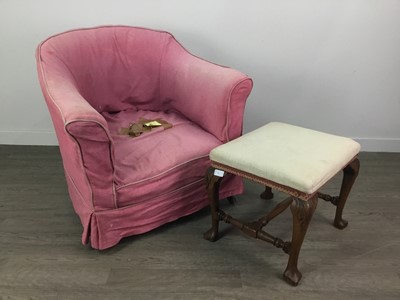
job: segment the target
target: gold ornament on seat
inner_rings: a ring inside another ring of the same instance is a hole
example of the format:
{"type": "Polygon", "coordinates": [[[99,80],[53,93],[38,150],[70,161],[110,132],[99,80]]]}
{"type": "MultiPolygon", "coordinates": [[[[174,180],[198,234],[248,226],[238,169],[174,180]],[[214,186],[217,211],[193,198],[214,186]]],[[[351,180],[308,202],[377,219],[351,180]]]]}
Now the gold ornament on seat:
{"type": "Polygon", "coordinates": [[[141,135],[146,132],[148,132],[152,130],[152,128],[163,127],[164,129],[165,130],[173,127],[174,126],[170,123],[162,119],[158,119],[150,120],[142,118],[140,118],[138,122],[132,123],[126,128],[121,128],[119,133],[122,135],[128,135],[132,137],[137,137],[141,135]]]}

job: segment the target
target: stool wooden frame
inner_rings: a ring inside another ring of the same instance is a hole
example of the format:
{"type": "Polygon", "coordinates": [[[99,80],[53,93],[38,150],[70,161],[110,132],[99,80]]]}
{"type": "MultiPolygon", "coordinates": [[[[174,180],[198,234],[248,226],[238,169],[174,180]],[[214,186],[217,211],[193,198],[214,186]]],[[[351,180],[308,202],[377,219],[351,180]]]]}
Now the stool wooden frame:
{"type": "Polygon", "coordinates": [[[287,186],[282,185],[240,170],[212,161],[206,175],[207,187],[211,210],[212,226],[208,231],[204,233],[204,238],[210,241],[216,241],[218,238],[219,221],[223,221],[231,224],[239,229],[248,236],[268,242],[279,248],[289,255],[287,266],[283,274],[284,280],[292,285],[297,286],[303,274],[297,268],[299,253],[312,216],[317,206],[318,198],[328,201],[336,206],[336,212],[333,224],[337,229],[344,229],[349,223],[342,218],[343,210],[349,194],[358,174],[360,165],[358,158],[356,157],[343,168],[343,178],[339,196],[332,196],[318,192],[311,194],[307,194],[287,186]],[[219,188],[223,175],[217,170],[220,170],[246,178],[264,185],[266,189],[260,196],[264,199],[272,199],[273,195],[272,188],[291,195],[279,204],[263,217],[254,222],[243,222],[227,214],[219,208],[219,188]],[[283,212],[290,206],[293,218],[293,223],[292,240],[287,242],[264,231],[263,227],[267,225],[271,220],[283,212]]]}

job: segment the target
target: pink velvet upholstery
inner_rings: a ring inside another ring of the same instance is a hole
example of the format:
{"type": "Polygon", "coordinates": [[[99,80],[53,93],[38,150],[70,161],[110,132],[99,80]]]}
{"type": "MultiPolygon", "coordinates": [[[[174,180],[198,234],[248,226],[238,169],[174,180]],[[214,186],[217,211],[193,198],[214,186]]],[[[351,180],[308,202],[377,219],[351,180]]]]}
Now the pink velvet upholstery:
{"type": "MultiPolygon", "coordinates": [[[[61,152],[70,198],[83,226],[82,243],[90,241],[92,248],[105,249],[116,244],[124,237],[145,232],[205,207],[208,203],[204,179],[205,172],[210,163],[208,155],[211,149],[241,135],[244,106],[252,87],[252,80],[245,75],[232,69],[213,64],[190,54],[169,33],[141,28],[121,26],[107,26],[94,28],[74,30],[51,37],[40,44],[37,50],[37,62],[40,84],[53,121],[61,152]],[[118,130],[141,118],[162,118],[173,124],[173,128],[165,130],[158,128],[137,138],[120,135],[118,130]]],[[[241,180],[233,176],[224,182],[220,192],[222,198],[241,193],[243,188],[241,180]]]]}

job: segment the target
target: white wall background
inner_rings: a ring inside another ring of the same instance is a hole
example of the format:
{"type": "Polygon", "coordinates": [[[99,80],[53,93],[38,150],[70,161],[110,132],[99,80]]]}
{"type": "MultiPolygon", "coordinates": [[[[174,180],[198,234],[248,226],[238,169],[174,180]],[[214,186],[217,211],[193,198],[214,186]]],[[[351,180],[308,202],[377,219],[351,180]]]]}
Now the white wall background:
{"type": "Polygon", "coordinates": [[[254,80],[255,85],[247,106],[245,117],[245,131],[252,130],[270,121],[282,121],[354,138],[361,142],[364,151],[400,151],[400,0],[168,0],[150,0],[146,1],[126,0],[0,0],[0,144],[56,144],[53,128],[37,81],[34,53],[37,44],[50,35],[74,28],[110,24],[121,24],[163,29],[171,32],[193,53],[209,60],[236,68],[250,75],[254,80]]]}

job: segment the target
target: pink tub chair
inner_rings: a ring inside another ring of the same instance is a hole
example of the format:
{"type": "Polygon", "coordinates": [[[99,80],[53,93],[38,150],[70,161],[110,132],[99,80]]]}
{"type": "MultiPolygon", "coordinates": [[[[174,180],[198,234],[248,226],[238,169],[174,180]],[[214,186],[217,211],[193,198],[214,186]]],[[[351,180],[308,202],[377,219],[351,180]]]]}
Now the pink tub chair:
{"type": "MultiPolygon", "coordinates": [[[[94,28],[73,30],[50,37],[39,45],[37,51],[37,63],[39,80],[53,121],[58,140],[70,197],[83,226],[82,243],[91,243],[92,248],[103,249],[114,246],[124,237],[143,233],[199,210],[208,205],[204,176],[210,164],[209,155],[210,150],[241,135],[245,102],[252,88],[252,80],[238,71],[211,63],[192,55],[179,44],[172,35],[166,32],[140,28],[120,26],[106,26],[94,28]],[[156,128],[137,137],[119,134],[121,129],[141,118],[152,120],[160,118],[174,125],[171,129],[156,128]]],[[[238,177],[229,177],[220,189],[220,197],[224,198],[241,193],[244,187],[238,177]]]]}

